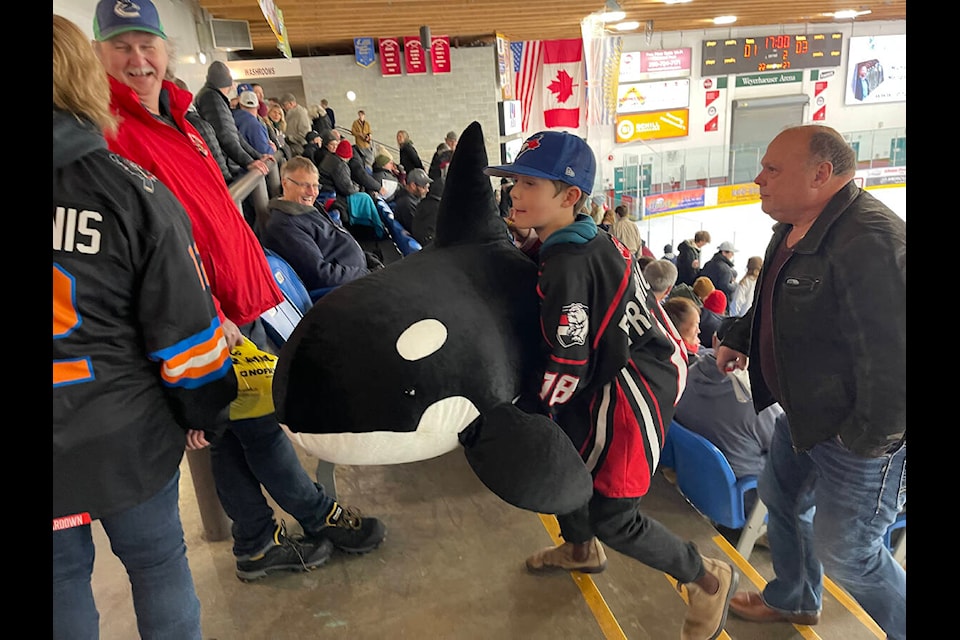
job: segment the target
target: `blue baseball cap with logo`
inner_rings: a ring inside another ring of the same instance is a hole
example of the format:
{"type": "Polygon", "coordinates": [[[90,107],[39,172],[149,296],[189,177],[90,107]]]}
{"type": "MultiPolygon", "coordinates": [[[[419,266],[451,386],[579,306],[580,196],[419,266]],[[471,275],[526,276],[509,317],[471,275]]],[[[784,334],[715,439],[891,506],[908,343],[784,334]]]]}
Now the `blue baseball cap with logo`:
{"type": "Polygon", "coordinates": [[[121,33],[135,31],[143,31],[167,39],[156,7],[151,0],[100,0],[97,5],[94,20],[93,28],[94,36],[97,41],[105,41],[121,33]]]}
{"type": "Polygon", "coordinates": [[[238,85],[237,86],[237,90],[238,94],[248,91],[253,92],[253,88],[252,84],[248,83],[243,83],[238,85]]]}
{"type": "Polygon", "coordinates": [[[513,163],[505,165],[489,166],[484,169],[484,173],[489,176],[510,177],[517,175],[523,175],[553,180],[558,180],[580,188],[583,193],[591,194],[596,174],[596,160],[593,151],[581,137],[565,132],[544,131],[533,135],[526,139],[513,163]]]}

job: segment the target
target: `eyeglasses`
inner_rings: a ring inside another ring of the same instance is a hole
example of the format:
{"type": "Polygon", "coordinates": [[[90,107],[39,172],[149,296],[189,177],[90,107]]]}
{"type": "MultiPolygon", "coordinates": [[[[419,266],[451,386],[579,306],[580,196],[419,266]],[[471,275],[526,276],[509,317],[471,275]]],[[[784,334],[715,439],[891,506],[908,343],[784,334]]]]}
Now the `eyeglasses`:
{"type": "Polygon", "coordinates": [[[285,177],[286,180],[303,189],[319,192],[320,186],[318,183],[306,183],[297,181],[292,179],[293,178],[285,177]]]}

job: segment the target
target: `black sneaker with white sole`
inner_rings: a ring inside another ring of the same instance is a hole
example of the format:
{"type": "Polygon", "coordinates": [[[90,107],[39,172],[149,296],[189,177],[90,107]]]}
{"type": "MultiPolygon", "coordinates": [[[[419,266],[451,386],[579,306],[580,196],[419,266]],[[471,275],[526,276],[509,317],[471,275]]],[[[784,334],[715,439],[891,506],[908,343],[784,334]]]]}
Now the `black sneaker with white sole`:
{"type": "Polygon", "coordinates": [[[262,552],[252,556],[237,558],[237,575],[240,580],[245,581],[257,580],[277,571],[308,571],[323,565],[333,553],[333,543],[323,538],[310,539],[287,536],[284,523],[280,523],[276,528],[271,545],[262,552]]]}

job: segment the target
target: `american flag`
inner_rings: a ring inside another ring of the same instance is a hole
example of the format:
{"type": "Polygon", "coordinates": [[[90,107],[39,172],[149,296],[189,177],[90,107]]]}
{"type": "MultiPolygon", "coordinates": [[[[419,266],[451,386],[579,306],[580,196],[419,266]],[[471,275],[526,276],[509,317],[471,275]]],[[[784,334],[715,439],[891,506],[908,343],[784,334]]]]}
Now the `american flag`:
{"type": "Polygon", "coordinates": [[[615,123],[615,117],[617,101],[620,62],[622,50],[622,38],[618,36],[604,38],[602,46],[600,65],[602,72],[602,105],[598,115],[601,124],[609,125],[615,123]]]}
{"type": "Polygon", "coordinates": [[[541,41],[519,41],[510,43],[515,81],[515,97],[521,102],[522,122],[522,127],[525,133],[528,127],[531,108],[540,70],[542,57],[542,48],[541,41]]]}

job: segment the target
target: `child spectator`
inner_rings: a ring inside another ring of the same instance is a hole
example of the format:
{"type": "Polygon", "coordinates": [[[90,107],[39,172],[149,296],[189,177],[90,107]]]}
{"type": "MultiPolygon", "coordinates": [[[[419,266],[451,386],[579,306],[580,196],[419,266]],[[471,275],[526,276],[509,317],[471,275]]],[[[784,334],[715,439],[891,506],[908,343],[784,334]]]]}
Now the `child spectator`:
{"type": "Polygon", "coordinates": [[[593,187],[596,173],[595,156],[584,140],[569,133],[548,131],[528,137],[513,164],[487,167],[487,175],[514,178],[513,208],[517,226],[533,228],[543,242],[539,254],[540,272],[541,324],[547,354],[541,386],[535,399],[523,397],[556,421],[578,448],[594,479],[594,496],[577,511],[557,516],[564,543],[540,550],[526,560],[529,571],[563,570],[597,573],[606,569],[606,559],[601,540],[612,548],[668,574],[687,586],[690,604],[680,637],[690,639],[716,638],[723,626],[729,601],[739,578],[729,563],[702,556],[692,542],[683,540],[639,509],[641,499],[648,491],[667,429],[686,378],[685,357],[661,309],[637,269],[633,253],[611,235],[600,232],[590,215],[578,214],[593,187]]]}

